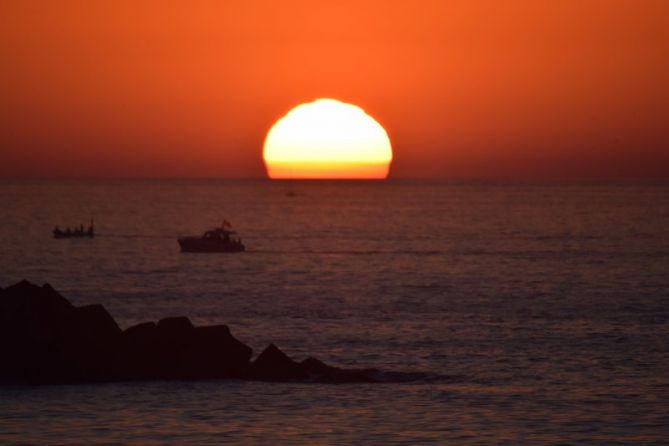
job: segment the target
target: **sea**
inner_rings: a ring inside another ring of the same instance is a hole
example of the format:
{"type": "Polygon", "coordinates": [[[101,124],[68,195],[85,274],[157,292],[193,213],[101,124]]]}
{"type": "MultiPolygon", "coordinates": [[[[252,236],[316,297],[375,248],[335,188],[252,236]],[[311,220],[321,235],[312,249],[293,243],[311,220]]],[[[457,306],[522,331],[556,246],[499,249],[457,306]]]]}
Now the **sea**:
{"type": "Polygon", "coordinates": [[[377,367],[382,382],[366,384],[271,383],[233,380],[186,382],[161,381],[81,385],[18,386],[0,387],[0,444],[117,445],[209,444],[304,445],[669,445],[669,181],[471,182],[412,180],[364,181],[295,181],[187,179],[0,180],[0,287],[23,280],[51,284],[76,305],[102,303],[122,327],[169,316],[186,315],[196,324],[228,324],[234,336],[254,349],[254,356],[272,342],[296,360],[313,356],[338,367],[377,367]],[[247,246],[245,253],[181,254],[176,238],[219,226],[225,218],[247,246]],[[51,237],[54,226],[87,226],[94,218],[95,239],[58,240],[51,237]]]}

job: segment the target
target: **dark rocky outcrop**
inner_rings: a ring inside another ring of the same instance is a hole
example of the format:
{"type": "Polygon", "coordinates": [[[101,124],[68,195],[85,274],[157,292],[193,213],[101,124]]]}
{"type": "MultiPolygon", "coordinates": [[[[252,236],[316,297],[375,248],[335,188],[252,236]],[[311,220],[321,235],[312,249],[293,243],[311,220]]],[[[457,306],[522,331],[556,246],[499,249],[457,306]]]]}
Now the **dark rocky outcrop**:
{"type": "Polygon", "coordinates": [[[123,334],[123,353],[120,361],[122,374],[125,379],[193,379],[242,378],[248,368],[252,350],[232,336],[226,325],[195,327],[186,317],[161,319],[158,324],[152,322],[144,323],[128,328],[123,334]]]}
{"type": "Polygon", "coordinates": [[[300,363],[301,367],[311,376],[316,380],[335,383],[360,382],[374,382],[378,381],[373,376],[379,373],[377,369],[343,369],[330,366],[315,358],[309,357],[300,363]]]}
{"type": "Polygon", "coordinates": [[[273,344],[270,344],[256,359],[253,363],[250,370],[250,376],[255,379],[270,381],[282,381],[303,380],[309,377],[307,372],[301,365],[290,358],[273,344]]]}
{"type": "Polygon", "coordinates": [[[374,370],[347,370],[329,366],[314,358],[296,363],[272,343],[251,363],[252,349],[233,337],[226,325],[195,327],[187,317],[172,317],[136,325],[122,331],[108,312],[99,304],[75,307],[48,284],[41,287],[23,280],[0,291],[0,384],[29,384],[103,382],[125,380],[177,379],[183,380],[235,378],[270,381],[351,382],[373,382],[374,370]]]}
{"type": "Polygon", "coordinates": [[[51,287],[47,285],[39,287],[26,281],[22,281],[3,290],[0,296],[0,354],[2,366],[0,368],[0,381],[46,382],[53,381],[61,381],[63,376],[68,375],[63,349],[68,328],[68,320],[75,308],[51,287]],[[48,377],[45,371],[49,371],[48,377]]]}

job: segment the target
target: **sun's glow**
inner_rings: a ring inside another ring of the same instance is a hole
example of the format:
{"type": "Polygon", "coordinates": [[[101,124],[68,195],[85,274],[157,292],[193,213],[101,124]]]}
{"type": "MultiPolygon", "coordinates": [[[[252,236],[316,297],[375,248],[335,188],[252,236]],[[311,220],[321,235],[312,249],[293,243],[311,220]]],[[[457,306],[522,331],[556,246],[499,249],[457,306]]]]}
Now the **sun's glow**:
{"type": "Polygon", "coordinates": [[[335,178],[340,179],[382,179],[387,177],[392,159],[391,144],[385,129],[360,107],[332,99],[318,99],[313,102],[298,105],[277,121],[270,130],[265,140],[263,156],[269,177],[275,179],[335,178]]]}

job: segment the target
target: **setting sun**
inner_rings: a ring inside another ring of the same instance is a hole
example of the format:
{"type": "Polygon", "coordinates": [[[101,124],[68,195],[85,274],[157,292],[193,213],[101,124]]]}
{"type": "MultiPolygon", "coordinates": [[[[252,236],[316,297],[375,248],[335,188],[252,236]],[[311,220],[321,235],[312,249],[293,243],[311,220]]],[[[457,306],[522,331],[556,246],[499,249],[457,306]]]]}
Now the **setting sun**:
{"type": "Polygon", "coordinates": [[[387,177],[392,156],[391,144],[384,128],[365,112],[362,108],[332,99],[318,99],[313,102],[298,105],[276,122],[267,135],[264,146],[264,159],[269,177],[275,179],[383,179],[387,177]]]}

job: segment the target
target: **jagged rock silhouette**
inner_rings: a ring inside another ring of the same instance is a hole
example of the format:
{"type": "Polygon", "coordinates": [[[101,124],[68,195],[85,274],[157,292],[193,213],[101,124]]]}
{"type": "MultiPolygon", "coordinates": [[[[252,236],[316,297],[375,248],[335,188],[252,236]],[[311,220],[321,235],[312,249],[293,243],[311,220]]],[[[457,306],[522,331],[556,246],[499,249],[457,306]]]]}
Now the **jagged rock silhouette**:
{"type": "Polygon", "coordinates": [[[274,345],[269,345],[253,362],[251,348],[235,338],[226,325],[194,326],[186,316],[161,319],[158,323],[146,322],[133,326],[123,331],[102,305],[98,304],[75,307],[47,283],[41,287],[25,280],[0,290],[0,353],[3,365],[0,369],[0,384],[36,384],[104,382],[130,380],[250,379],[279,382],[294,381],[335,383],[374,382],[374,369],[353,370],[331,367],[312,357],[297,363],[274,345]]]}

